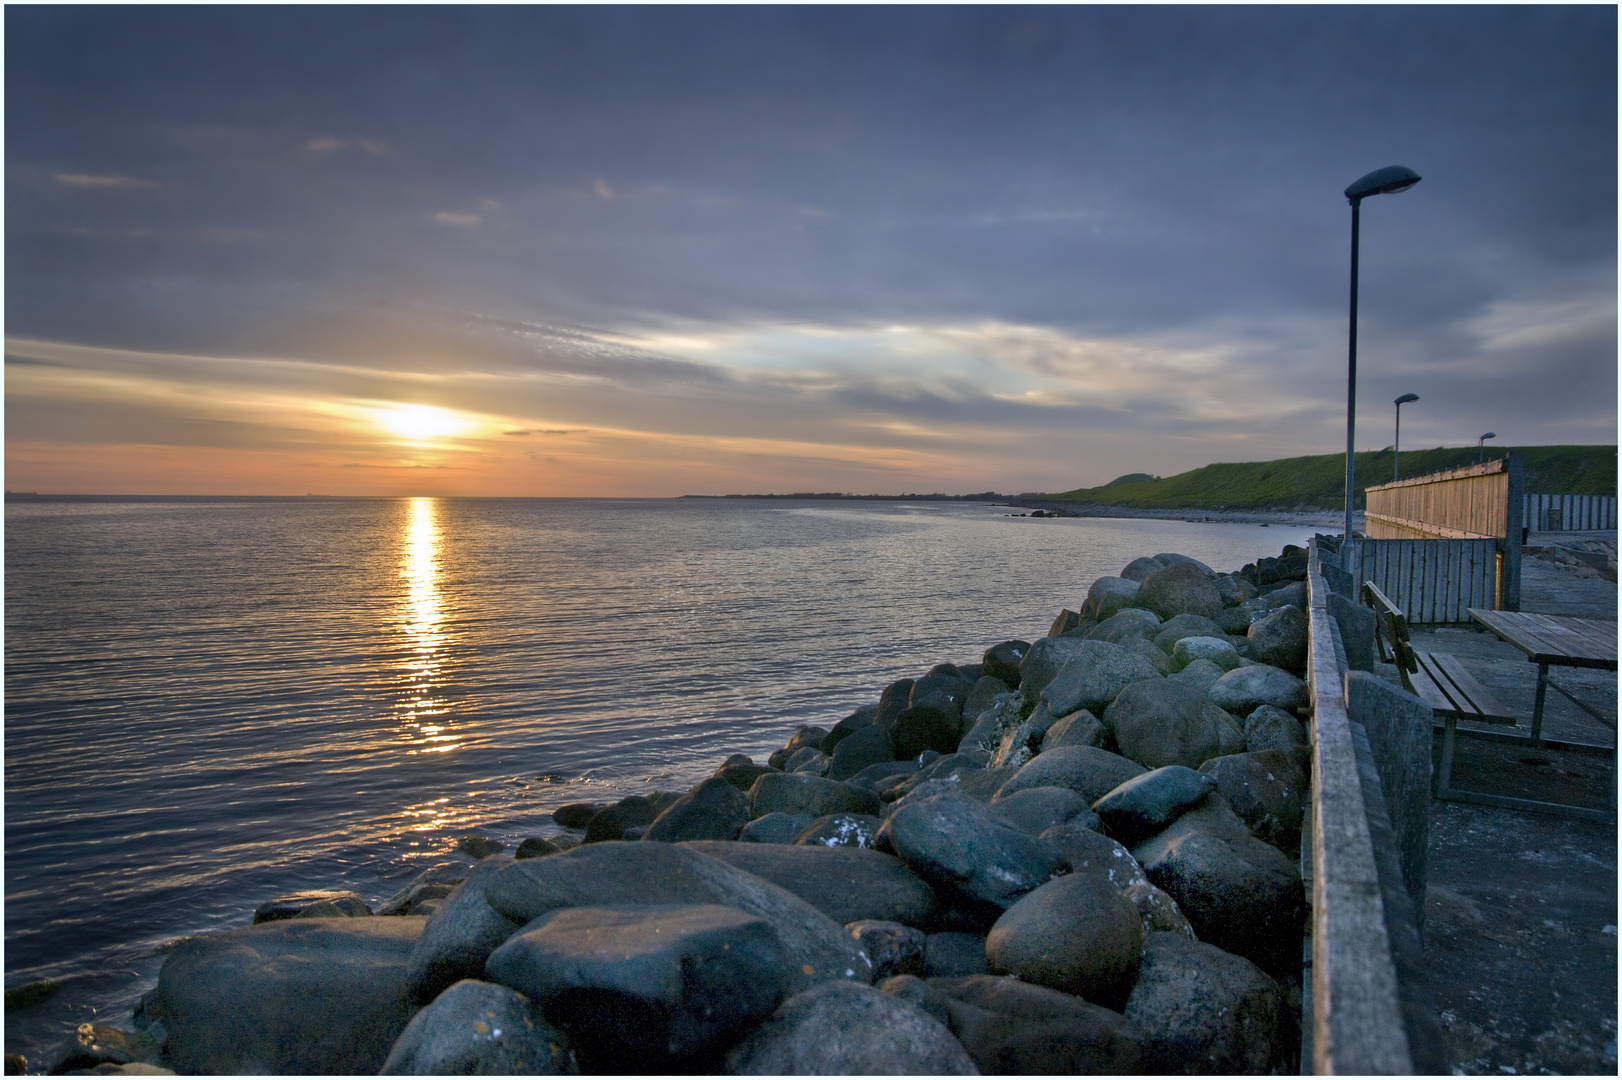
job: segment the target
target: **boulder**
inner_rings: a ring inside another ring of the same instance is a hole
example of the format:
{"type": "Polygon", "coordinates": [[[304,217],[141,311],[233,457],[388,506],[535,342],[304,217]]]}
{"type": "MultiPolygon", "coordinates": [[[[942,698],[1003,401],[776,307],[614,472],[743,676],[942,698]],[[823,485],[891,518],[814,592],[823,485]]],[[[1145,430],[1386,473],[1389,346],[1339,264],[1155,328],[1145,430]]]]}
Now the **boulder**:
{"type": "Polygon", "coordinates": [[[1292,753],[1301,753],[1310,748],[1303,724],[1291,713],[1270,705],[1259,705],[1247,716],[1245,722],[1246,750],[1253,752],[1267,750],[1281,750],[1292,753]]]}
{"type": "Polygon", "coordinates": [[[1021,898],[998,919],[987,936],[986,953],[992,973],[1017,975],[1021,980],[1079,996],[1106,1007],[1119,1008],[1125,1003],[1136,974],[1142,943],[1141,921],[1136,907],[1103,876],[1073,873],[1050,880],[1021,898]]]}
{"type": "Polygon", "coordinates": [[[924,978],[971,976],[990,974],[990,968],[986,952],[986,934],[966,931],[948,930],[927,935],[925,945],[924,978]]]}
{"type": "Polygon", "coordinates": [[[425,922],[415,918],[313,918],[282,920],[183,940],[168,950],[156,987],[142,999],[136,1018],[141,1025],[163,1024],[167,1062],[179,1073],[241,1075],[292,1074],[377,1074],[417,1007],[406,976],[408,958],[425,922]]]}
{"type": "Polygon", "coordinates": [[[922,931],[898,922],[883,920],[857,920],[846,924],[846,928],[873,965],[875,980],[881,980],[904,974],[921,976],[925,969],[926,934],[922,931]]]}
{"type": "MultiPolygon", "coordinates": [[[[1026,700],[1021,692],[1009,692],[997,696],[988,707],[980,712],[959,741],[957,753],[969,753],[979,750],[990,752],[996,750],[1006,731],[1020,724],[1028,713],[1026,700]]],[[[1034,700],[1029,704],[1034,707],[1034,700]]]]}
{"type": "Polygon", "coordinates": [[[783,997],[788,978],[787,956],[772,926],[764,920],[724,905],[627,905],[560,909],[541,915],[493,953],[485,966],[489,978],[537,1002],[548,1020],[567,1032],[589,1071],[661,1071],[650,1064],[720,1051],[752,1024],[771,1014],[783,997]]]}
{"type": "Polygon", "coordinates": [[[1047,880],[1064,862],[1061,853],[1051,845],[1005,825],[974,800],[955,792],[897,804],[879,833],[875,846],[896,855],[925,881],[958,894],[971,901],[1005,909],[1025,893],[1047,880]]]}
{"type": "MultiPolygon", "coordinates": [[[[910,706],[899,715],[890,730],[893,748],[893,759],[909,759],[929,750],[944,754],[955,752],[961,739],[960,713],[947,712],[939,703],[910,706]]],[[[961,710],[961,699],[955,704],[961,710]]]]}
{"type": "Polygon", "coordinates": [[[1146,638],[1136,638],[1126,642],[1129,647],[1149,661],[1160,675],[1165,676],[1175,673],[1177,666],[1170,656],[1146,638]]]}
{"type": "Polygon", "coordinates": [[[1101,620],[1085,633],[1087,639],[1123,644],[1135,639],[1151,637],[1159,631],[1161,619],[1153,613],[1143,608],[1126,607],[1101,620]]]}
{"type": "Polygon", "coordinates": [[[1280,668],[1299,676],[1305,673],[1308,638],[1308,621],[1304,612],[1297,607],[1287,606],[1276,609],[1264,617],[1250,624],[1247,635],[1250,643],[1250,657],[1258,662],[1280,668]]]}
{"type": "Polygon", "coordinates": [[[1087,601],[1096,610],[1104,597],[1108,595],[1117,595],[1128,601],[1134,600],[1139,590],[1140,581],[1130,578],[1118,576],[1103,576],[1094,580],[1088,589],[1087,601]]]}
{"type": "Polygon", "coordinates": [[[368,916],[374,914],[357,893],[346,890],[312,890],[283,895],[258,906],[253,913],[253,924],[303,917],[345,917],[368,916]]]}
{"type": "MultiPolygon", "coordinates": [[[[511,920],[490,907],[485,893],[490,885],[515,860],[502,854],[479,861],[452,893],[440,901],[411,947],[406,969],[406,978],[416,1001],[425,1004],[457,980],[480,977],[487,955],[522,925],[523,920],[511,920]]],[[[524,860],[535,865],[549,860],[524,860]]]]}
{"type": "Polygon", "coordinates": [[[827,847],[844,847],[871,848],[873,840],[883,820],[873,815],[843,813],[833,815],[827,815],[814,819],[792,842],[797,845],[819,845],[827,847]]]}
{"type": "Polygon", "coordinates": [[[597,812],[586,825],[585,843],[595,843],[619,840],[627,829],[649,826],[657,817],[663,808],[648,797],[632,795],[625,798],[597,812]]]}
{"type": "Polygon", "coordinates": [[[804,746],[809,745],[816,746],[829,734],[828,730],[817,726],[805,726],[800,728],[784,747],[772,753],[768,758],[767,764],[774,769],[782,769],[788,758],[804,746]]]}
{"type": "Polygon", "coordinates": [[[1018,767],[1023,765],[1035,756],[1045,738],[1046,732],[1057,718],[1042,702],[1027,719],[1004,731],[987,764],[988,768],[1018,767]]]}
{"type": "Polygon", "coordinates": [[[1146,1071],[1187,1075],[1263,1074],[1295,1071],[1284,1035],[1283,997],[1277,984],[1255,965],[1210,944],[1167,933],[1155,933],[1146,940],[1138,980],[1126,1004],[1125,1015],[1143,1039],[1146,1071]]]}
{"type": "Polygon", "coordinates": [[[1202,808],[1185,813],[1166,829],[1132,850],[1150,880],[1174,899],[1200,939],[1251,960],[1267,971],[1284,972],[1299,970],[1305,902],[1299,873],[1294,862],[1270,845],[1250,835],[1218,794],[1214,792],[1202,808]]]}
{"type": "Polygon", "coordinates": [[[1133,648],[1102,641],[1084,639],[1076,642],[1070,658],[1041,691],[1039,701],[1047,704],[1049,713],[1056,718],[1085,708],[1098,716],[1128,684],[1149,679],[1160,680],[1163,674],[1154,663],[1133,648]]]}
{"type": "Polygon", "coordinates": [[[790,814],[778,812],[761,816],[753,820],[740,831],[737,841],[776,844],[790,844],[815,818],[809,814],[790,814]]]}
{"type": "Polygon", "coordinates": [[[874,717],[873,724],[887,729],[909,704],[914,680],[902,679],[890,684],[882,693],[874,717]]]}
{"type": "Polygon", "coordinates": [[[1259,706],[1265,704],[1288,710],[1305,707],[1311,701],[1307,684],[1287,671],[1265,664],[1236,668],[1224,674],[1210,688],[1208,696],[1212,703],[1230,714],[1246,717],[1259,706]]]}
{"type": "Polygon", "coordinates": [[[1213,578],[1217,576],[1216,572],[1208,565],[1200,561],[1179,553],[1157,553],[1153,558],[1167,566],[1179,563],[1191,565],[1198,569],[1209,578],[1213,578]]]}
{"type": "Polygon", "coordinates": [[[769,765],[756,764],[751,761],[733,762],[729,759],[729,763],[724,763],[713,775],[717,778],[724,780],[742,792],[747,792],[759,776],[776,770],[769,765]]]}
{"type": "Polygon", "coordinates": [[[864,788],[877,793],[890,784],[919,773],[921,767],[915,759],[910,761],[894,761],[874,763],[841,782],[864,788]]]}
{"type": "Polygon", "coordinates": [[[1145,607],[1165,619],[1184,614],[1200,615],[1208,618],[1223,610],[1224,606],[1221,596],[1206,574],[1196,565],[1189,563],[1175,563],[1143,579],[1135,602],[1140,606],[1145,607]]]}
{"type": "Polygon", "coordinates": [[[984,674],[996,678],[1006,683],[1010,688],[1019,689],[1022,663],[1032,643],[1017,639],[1002,642],[987,649],[983,656],[984,674]]]}
{"type": "MultiPolygon", "coordinates": [[[[915,681],[909,696],[908,707],[914,707],[924,704],[937,704],[943,699],[948,703],[956,703],[957,712],[961,714],[963,701],[973,686],[973,680],[963,679],[955,665],[939,665],[924,677],[915,681]]],[[[944,707],[950,712],[951,704],[944,707]]]]}
{"type": "Polygon", "coordinates": [[[839,743],[845,738],[856,731],[871,726],[877,714],[878,709],[877,704],[859,709],[841,720],[830,729],[816,745],[821,752],[831,756],[839,743]]]}
{"type": "Polygon", "coordinates": [[[1187,810],[1201,802],[1218,786],[1215,778],[1182,765],[1169,765],[1125,781],[1092,805],[1108,835],[1130,846],[1159,832],[1187,810]]]}
{"type": "Polygon", "coordinates": [[[458,839],[455,846],[456,850],[476,860],[505,850],[504,844],[491,838],[478,835],[468,835],[458,839]]]}
{"type": "Polygon", "coordinates": [[[1166,678],[1170,681],[1195,685],[1208,696],[1210,688],[1223,673],[1223,669],[1211,660],[1202,657],[1192,660],[1181,670],[1166,678]]]}
{"type": "Polygon", "coordinates": [[[1079,709],[1056,720],[1045,732],[1038,752],[1044,752],[1064,746],[1089,746],[1104,747],[1113,743],[1107,731],[1096,717],[1086,709],[1079,709]]]}
{"type": "Polygon", "coordinates": [[[1226,634],[1245,634],[1251,621],[1251,613],[1243,604],[1237,607],[1229,607],[1212,617],[1212,621],[1226,634]]]}
{"type": "MultiPolygon", "coordinates": [[[[1066,993],[1006,977],[979,975],[962,978],[934,978],[921,987],[931,1006],[945,1015],[947,1024],[984,1075],[1134,1075],[1144,1072],[1138,1036],[1132,1025],[1118,1013],[1066,993]]],[[[896,979],[898,992],[907,993],[907,985],[896,979]]]]}
{"type": "Polygon", "coordinates": [[[919,925],[927,922],[939,907],[933,889],[892,855],[864,848],[844,846],[830,848],[819,845],[765,845],[718,842],[692,842],[681,846],[705,854],[784,889],[839,924],[874,919],[919,925]]]}
{"type": "Polygon", "coordinates": [[[875,723],[855,731],[844,739],[835,747],[826,775],[830,780],[840,781],[855,775],[873,764],[895,760],[896,756],[889,726],[875,723]]]}
{"type": "Polygon", "coordinates": [[[555,823],[563,828],[574,829],[584,829],[594,815],[605,808],[603,804],[589,803],[575,803],[561,806],[554,810],[551,815],[555,823]]]}
{"type": "Polygon", "coordinates": [[[1082,624],[1082,617],[1080,613],[1067,609],[1062,609],[1051,625],[1046,636],[1055,637],[1069,633],[1082,624]]]}
{"type": "MultiPolygon", "coordinates": [[[[875,794],[865,789],[830,779],[803,774],[775,773],[759,777],[749,794],[751,819],[775,812],[790,813],[807,813],[817,816],[844,812],[878,815],[882,806],[875,794]]],[[[842,747],[861,735],[846,740],[842,747]]]]}
{"type": "Polygon", "coordinates": [[[724,778],[713,777],[699,784],[668,807],[649,825],[643,837],[644,841],[672,842],[703,839],[732,840],[751,819],[750,798],[724,778]]]}
{"type": "Polygon", "coordinates": [[[1125,890],[1126,897],[1137,909],[1140,916],[1145,937],[1152,932],[1171,932],[1190,940],[1197,940],[1196,933],[1171,896],[1149,881],[1145,880],[1131,885],[1125,890]]]}
{"type": "Polygon", "coordinates": [[[111,1026],[88,1022],[79,1024],[47,1058],[49,1063],[44,1071],[48,1075],[81,1074],[92,1071],[124,1072],[123,1066],[139,1065],[142,1073],[160,1058],[160,1051],[154,1040],[143,1034],[131,1033],[111,1026]]]}
{"type": "Polygon", "coordinates": [[[1232,607],[1252,598],[1256,595],[1256,588],[1242,577],[1232,574],[1221,574],[1212,579],[1225,605],[1232,607]]]}
{"type": "Polygon", "coordinates": [[[1098,818],[1090,809],[1084,797],[1069,788],[1050,786],[1023,789],[1001,798],[994,798],[989,805],[990,814],[1012,828],[1036,837],[1049,828],[1080,818],[1078,824],[1086,827],[1096,827],[1098,818]]]}
{"type": "Polygon", "coordinates": [[[548,1023],[537,1007],[523,995],[507,987],[487,982],[464,979],[453,984],[411,1018],[380,1069],[382,1075],[577,1075],[579,1071],[565,1034],[548,1023]]]}
{"type": "Polygon", "coordinates": [[[734,1075],[977,1075],[973,1061],[944,1025],[910,1003],[867,986],[828,983],[790,998],[758,1029],[727,1055],[725,1072],[734,1075]]]}
{"type": "Polygon", "coordinates": [[[1172,657],[1175,667],[1180,671],[1196,660],[1204,659],[1216,666],[1221,673],[1241,666],[1241,658],[1236,648],[1223,636],[1218,634],[1207,636],[1188,636],[1178,639],[1173,648],[1172,657]]]}
{"type": "Polygon", "coordinates": [[[1288,855],[1300,851],[1303,805],[1307,792],[1307,777],[1292,751],[1275,749],[1216,757],[1201,765],[1200,773],[1210,778],[1237,815],[1258,838],[1275,846],[1288,855]]]}
{"type": "Polygon", "coordinates": [[[832,759],[815,747],[803,747],[785,762],[783,771],[818,776],[825,776],[831,766],[832,759]]]}
{"type": "Polygon", "coordinates": [[[1049,786],[1065,787],[1078,793],[1091,804],[1124,781],[1149,770],[1122,756],[1092,746],[1070,746],[1044,752],[1023,767],[1004,783],[997,793],[1000,797],[1006,797],[1024,789],[1049,786]]]}
{"type": "Polygon", "coordinates": [[[514,854],[515,859],[543,857],[565,849],[555,844],[547,838],[537,837],[529,837],[521,841],[514,854]]]}
{"type": "Polygon", "coordinates": [[[1010,686],[1000,678],[987,675],[980,678],[969,691],[963,706],[963,720],[971,724],[979,715],[992,705],[999,696],[1010,692],[1010,686]]]}
{"type": "Polygon", "coordinates": [[[1068,823],[1049,830],[1041,837],[1061,847],[1073,874],[1089,875],[1106,880],[1138,909],[1143,934],[1165,930],[1193,938],[1194,930],[1171,897],[1148,880],[1140,865],[1125,846],[1103,834],[1068,823]]]}
{"type": "Polygon", "coordinates": [[[1173,654],[1176,643],[1185,638],[1204,636],[1221,636],[1223,632],[1216,622],[1202,616],[1186,614],[1176,616],[1162,623],[1153,634],[1152,641],[1159,648],[1169,654],[1173,654]]]}
{"type": "Polygon", "coordinates": [[[468,876],[470,869],[465,863],[453,860],[436,863],[420,871],[407,885],[381,904],[375,911],[379,916],[409,914],[412,906],[424,897],[419,891],[425,886],[436,886],[444,889],[433,894],[434,898],[444,897],[468,876]]]}
{"type": "Polygon", "coordinates": [[[855,856],[870,854],[855,848],[833,849],[712,841],[694,841],[675,844],[612,842],[585,846],[544,859],[515,862],[501,871],[484,891],[492,910],[522,925],[555,909],[653,904],[716,904],[762,918],[776,930],[788,960],[790,993],[828,978],[870,981],[870,968],[854,947],[840,925],[803,900],[766,879],[738,869],[702,850],[707,845],[723,844],[747,853],[792,852],[855,856]]]}
{"type": "Polygon", "coordinates": [[[1194,769],[1210,757],[1240,749],[1244,744],[1243,732],[1237,721],[1212,703],[1196,684],[1156,678],[1127,685],[1102,715],[1102,722],[1111,732],[1123,755],[1153,769],[1177,763],[1194,769]]]}
{"type": "Polygon", "coordinates": [[[1166,569],[1167,564],[1155,558],[1146,556],[1134,559],[1123,568],[1119,577],[1136,582],[1140,585],[1152,575],[1166,569]]]}

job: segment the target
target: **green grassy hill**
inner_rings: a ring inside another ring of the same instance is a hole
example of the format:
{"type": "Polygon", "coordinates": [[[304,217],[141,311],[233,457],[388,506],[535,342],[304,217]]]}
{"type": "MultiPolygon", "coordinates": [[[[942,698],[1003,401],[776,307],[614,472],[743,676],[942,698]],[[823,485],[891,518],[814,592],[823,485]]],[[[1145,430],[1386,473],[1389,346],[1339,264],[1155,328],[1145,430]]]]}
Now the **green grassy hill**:
{"type": "MultiPolygon", "coordinates": [[[[1133,474],[1103,486],[1031,497],[1053,502],[1072,502],[1146,509],[1164,508],[1296,511],[1337,509],[1344,506],[1344,453],[1301,457],[1262,462],[1214,464],[1162,479],[1137,480],[1147,474],[1133,474]]],[[[1488,457],[1501,457],[1510,451],[1520,454],[1525,462],[1526,492],[1544,494],[1613,495],[1617,493],[1617,446],[1540,446],[1493,448],[1488,457]]],[[[1478,451],[1474,446],[1428,450],[1404,450],[1401,455],[1402,477],[1408,478],[1476,463],[1478,451]]],[[[1391,481],[1392,453],[1386,450],[1356,454],[1357,506],[1364,506],[1363,487],[1391,481]]]]}

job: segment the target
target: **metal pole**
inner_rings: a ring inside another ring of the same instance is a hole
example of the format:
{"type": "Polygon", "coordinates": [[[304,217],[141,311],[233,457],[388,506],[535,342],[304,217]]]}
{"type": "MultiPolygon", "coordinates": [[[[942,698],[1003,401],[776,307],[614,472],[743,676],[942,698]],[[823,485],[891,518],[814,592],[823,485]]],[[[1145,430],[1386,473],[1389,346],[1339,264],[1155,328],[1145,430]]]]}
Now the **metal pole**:
{"type": "Polygon", "coordinates": [[[1396,420],[1393,449],[1394,453],[1394,460],[1393,483],[1397,482],[1400,478],[1399,466],[1400,444],[1400,401],[1396,405],[1396,420]]]}
{"type": "Polygon", "coordinates": [[[1360,212],[1361,199],[1352,199],[1351,265],[1348,370],[1348,397],[1345,499],[1345,543],[1350,544],[1353,537],[1353,518],[1355,483],[1354,456],[1358,280],[1360,212]]]}

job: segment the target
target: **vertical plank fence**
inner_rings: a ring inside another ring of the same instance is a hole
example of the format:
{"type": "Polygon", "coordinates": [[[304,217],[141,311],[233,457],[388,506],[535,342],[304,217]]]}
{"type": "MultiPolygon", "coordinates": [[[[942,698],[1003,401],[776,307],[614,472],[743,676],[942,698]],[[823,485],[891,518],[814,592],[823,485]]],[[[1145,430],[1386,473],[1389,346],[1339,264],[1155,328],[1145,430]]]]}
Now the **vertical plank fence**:
{"type": "Polygon", "coordinates": [[[1581,531],[1613,530],[1617,528],[1617,498],[1613,496],[1588,496],[1529,494],[1524,496],[1524,520],[1527,527],[1536,532],[1581,531]]]}

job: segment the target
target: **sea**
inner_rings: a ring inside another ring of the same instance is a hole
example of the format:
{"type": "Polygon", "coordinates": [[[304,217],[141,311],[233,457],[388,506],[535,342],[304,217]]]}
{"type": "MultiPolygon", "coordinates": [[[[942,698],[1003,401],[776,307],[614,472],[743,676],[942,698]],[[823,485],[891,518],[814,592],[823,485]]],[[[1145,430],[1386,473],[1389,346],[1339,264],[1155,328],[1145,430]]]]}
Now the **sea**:
{"type": "Polygon", "coordinates": [[[1090,583],[1140,556],[1176,551],[1226,571],[1308,540],[1311,527],[1141,519],[1035,518],[1004,504],[918,500],[34,497],[5,505],[4,956],[8,1000],[6,1015],[4,1048],[37,1064],[80,1022],[125,1025],[175,939],[249,925],[255,905],[296,889],[353,889],[375,906],[472,833],[508,844],[561,832],[549,813],[562,804],[689,788],[735,752],[762,760],[805,724],[830,726],[894,682],[943,662],[974,663],[996,642],[1042,637],[1061,608],[1079,608],[1090,583]]]}

